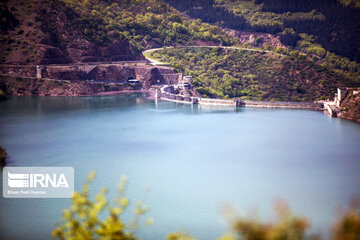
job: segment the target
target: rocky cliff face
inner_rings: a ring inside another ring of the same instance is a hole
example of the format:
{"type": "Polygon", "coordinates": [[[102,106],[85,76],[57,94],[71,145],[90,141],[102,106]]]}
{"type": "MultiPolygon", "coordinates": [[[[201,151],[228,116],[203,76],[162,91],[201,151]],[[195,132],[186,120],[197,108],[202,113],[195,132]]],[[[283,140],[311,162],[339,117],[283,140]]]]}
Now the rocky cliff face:
{"type": "Polygon", "coordinates": [[[137,65],[107,64],[74,64],[70,65],[52,65],[42,66],[41,75],[42,79],[36,79],[36,66],[6,66],[0,68],[0,73],[7,75],[0,78],[0,90],[9,95],[37,95],[66,96],[93,95],[100,92],[130,90],[148,90],[152,85],[161,84],[175,84],[181,78],[181,74],[176,73],[174,69],[166,67],[156,67],[143,64],[137,65]],[[136,80],[140,81],[136,83],[129,83],[128,80],[136,80]]]}
{"type": "Polygon", "coordinates": [[[108,64],[96,64],[84,65],[81,64],[77,65],[47,66],[42,69],[42,78],[47,78],[65,80],[85,80],[102,81],[125,82],[129,80],[140,80],[143,89],[149,89],[151,85],[162,84],[170,84],[177,83],[181,76],[181,74],[176,73],[174,69],[166,67],[155,67],[143,64],[136,65],[108,64]]]}
{"type": "Polygon", "coordinates": [[[143,83],[143,87],[146,89],[150,88],[151,84],[152,85],[175,84],[180,80],[182,75],[176,72],[173,68],[161,67],[150,67],[146,68],[137,68],[136,71],[137,78],[143,83]]]}
{"type": "Polygon", "coordinates": [[[253,46],[264,47],[265,45],[269,45],[273,47],[285,47],[281,42],[279,36],[276,36],[268,33],[248,32],[233,30],[228,30],[229,34],[234,37],[238,38],[240,43],[243,44],[248,43],[252,45],[253,46]]]}
{"type": "Polygon", "coordinates": [[[360,93],[355,94],[351,93],[349,93],[341,103],[340,107],[341,111],[338,116],[341,118],[342,118],[354,121],[360,123],[360,93]]]}
{"type": "Polygon", "coordinates": [[[32,78],[10,77],[5,77],[1,76],[0,79],[0,89],[5,92],[6,95],[29,96],[35,95],[40,96],[84,96],[95,95],[99,93],[115,92],[122,91],[129,91],[138,90],[142,87],[138,84],[118,83],[101,83],[85,81],[74,81],[52,80],[48,80],[32,78]]]}
{"type": "Polygon", "coordinates": [[[88,41],[84,36],[74,25],[71,21],[71,17],[75,14],[70,9],[66,9],[60,1],[49,1],[35,0],[31,1],[21,0],[17,1],[13,0],[7,0],[0,3],[0,11],[2,18],[0,22],[0,62],[4,63],[19,64],[43,64],[79,62],[110,61],[131,60],[140,59],[141,55],[134,51],[127,40],[121,40],[113,36],[108,36],[109,42],[101,45],[88,41]]]}

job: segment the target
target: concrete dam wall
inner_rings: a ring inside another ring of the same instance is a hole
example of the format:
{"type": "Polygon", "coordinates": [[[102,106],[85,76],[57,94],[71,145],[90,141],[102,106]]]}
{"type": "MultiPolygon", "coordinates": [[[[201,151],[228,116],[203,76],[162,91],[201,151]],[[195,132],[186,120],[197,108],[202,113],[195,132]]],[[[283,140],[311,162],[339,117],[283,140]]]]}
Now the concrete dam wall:
{"type": "Polygon", "coordinates": [[[255,101],[246,101],[238,99],[230,100],[221,99],[205,98],[194,97],[184,96],[180,94],[175,94],[173,90],[173,86],[164,86],[159,90],[161,91],[156,93],[156,97],[164,100],[188,104],[196,104],[205,105],[222,106],[245,107],[273,108],[280,108],[297,109],[324,110],[324,103],[300,102],[277,102],[255,101]]]}

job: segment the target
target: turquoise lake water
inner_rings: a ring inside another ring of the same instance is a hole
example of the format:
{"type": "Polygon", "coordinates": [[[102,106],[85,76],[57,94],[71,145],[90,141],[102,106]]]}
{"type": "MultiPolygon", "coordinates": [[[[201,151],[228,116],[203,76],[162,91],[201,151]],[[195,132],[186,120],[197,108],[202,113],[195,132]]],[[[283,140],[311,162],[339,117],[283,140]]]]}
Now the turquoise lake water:
{"type": "MultiPolygon", "coordinates": [[[[353,196],[360,193],[360,125],[350,121],[330,118],[321,112],[299,110],[235,108],[201,108],[166,102],[154,102],[139,95],[130,94],[121,96],[93,97],[14,97],[0,103],[0,144],[6,148],[9,155],[8,166],[67,166],[75,168],[75,189],[79,190],[87,175],[92,169],[99,173],[90,191],[94,196],[103,185],[109,188],[109,200],[115,196],[117,184],[122,174],[127,174],[129,181],[127,196],[133,201],[124,217],[125,222],[132,219],[136,200],[142,199],[152,210],[145,216],[155,218],[154,225],[141,227],[136,235],[144,239],[164,239],[169,232],[186,231],[201,240],[216,239],[229,229],[228,224],[220,209],[231,204],[241,217],[255,211],[262,220],[274,219],[274,203],[279,199],[285,199],[295,214],[311,219],[311,232],[327,236],[338,207],[348,205],[353,196]],[[149,186],[151,192],[145,192],[149,186]]],[[[0,239],[48,239],[55,222],[59,222],[62,209],[70,206],[70,199],[5,199],[0,196],[0,239]]]]}

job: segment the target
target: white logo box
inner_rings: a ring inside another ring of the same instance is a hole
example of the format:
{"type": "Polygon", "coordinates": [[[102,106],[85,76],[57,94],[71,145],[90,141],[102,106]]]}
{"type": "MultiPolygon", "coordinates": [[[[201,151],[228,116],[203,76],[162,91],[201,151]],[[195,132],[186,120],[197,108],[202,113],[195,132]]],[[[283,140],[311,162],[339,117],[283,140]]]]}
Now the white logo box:
{"type": "Polygon", "coordinates": [[[3,167],[3,197],[6,198],[69,198],[73,197],[74,189],[74,169],[71,167],[3,167]]]}

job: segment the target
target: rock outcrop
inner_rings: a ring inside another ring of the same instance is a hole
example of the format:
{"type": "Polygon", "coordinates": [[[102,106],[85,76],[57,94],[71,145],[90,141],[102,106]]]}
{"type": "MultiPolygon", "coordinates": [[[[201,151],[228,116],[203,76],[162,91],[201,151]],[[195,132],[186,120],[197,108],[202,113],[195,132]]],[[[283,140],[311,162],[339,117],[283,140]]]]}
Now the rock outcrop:
{"type": "Polygon", "coordinates": [[[238,38],[240,43],[243,44],[248,43],[254,46],[262,47],[266,45],[269,45],[273,47],[284,47],[280,40],[280,37],[268,33],[252,32],[248,32],[233,30],[228,30],[229,34],[234,37],[238,38]]]}
{"type": "Polygon", "coordinates": [[[93,95],[100,92],[128,90],[147,90],[153,85],[172,84],[176,84],[182,76],[173,69],[168,67],[157,67],[144,64],[73,64],[69,65],[54,65],[40,66],[41,72],[41,78],[37,78],[36,73],[36,66],[12,66],[0,67],[0,73],[4,74],[0,79],[0,89],[7,95],[39,95],[62,96],[70,96],[93,95]]]}
{"type": "Polygon", "coordinates": [[[106,36],[108,41],[102,44],[90,41],[77,26],[72,18],[77,15],[58,1],[48,1],[34,0],[24,3],[21,1],[5,1],[0,4],[0,14],[5,16],[5,22],[0,20],[0,62],[10,64],[57,64],[85,62],[120,61],[142,59],[141,55],[133,49],[128,41],[112,35],[106,36]]]}
{"type": "Polygon", "coordinates": [[[353,92],[349,92],[345,98],[341,101],[340,107],[341,111],[338,115],[338,117],[345,119],[351,120],[356,122],[360,123],[360,93],[354,94],[353,92]]]}
{"type": "Polygon", "coordinates": [[[0,89],[7,95],[30,96],[34,95],[41,96],[86,96],[95,95],[99,93],[140,90],[141,88],[140,84],[120,83],[111,83],[83,81],[71,81],[43,79],[30,78],[12,77],[6,77],[2,76],[0,79],[0,89]]]}

